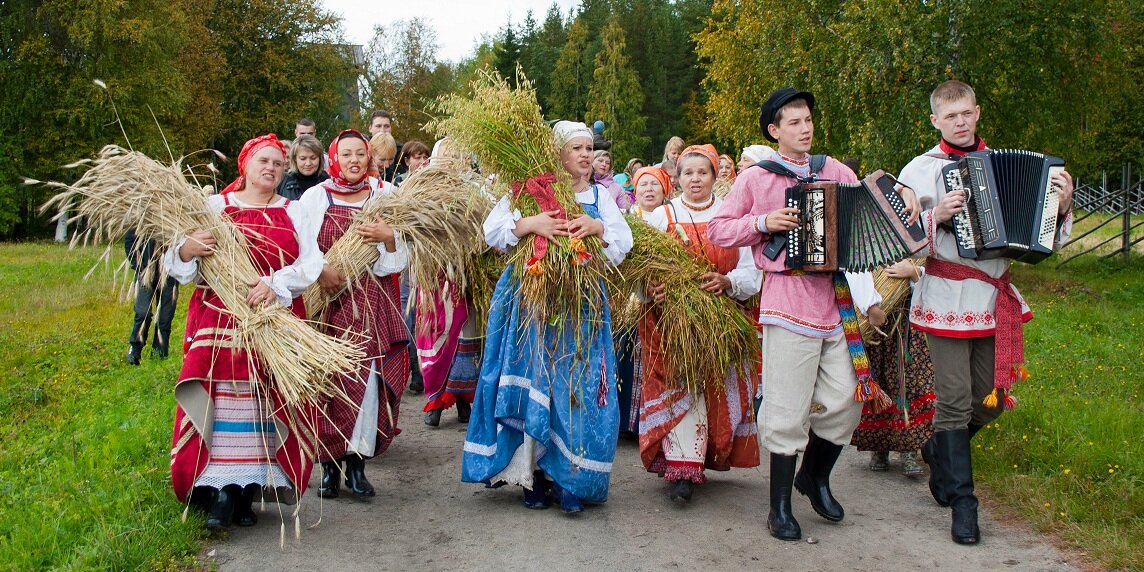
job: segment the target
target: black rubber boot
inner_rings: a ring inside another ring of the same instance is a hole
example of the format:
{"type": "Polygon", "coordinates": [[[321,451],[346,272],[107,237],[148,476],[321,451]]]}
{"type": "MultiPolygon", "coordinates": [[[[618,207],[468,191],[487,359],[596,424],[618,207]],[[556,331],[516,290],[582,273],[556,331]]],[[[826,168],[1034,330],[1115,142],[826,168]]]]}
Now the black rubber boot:
{"type": "Polygon", "coordinates": [[[210,515],[206,521],[206,528],[213,530],[223,530],[230,527],[236,503],[241,493],[241,489],[236,485],[228,485],[219,490],[212,506],[210,515]]]}
{"type": "Polygon", "coordinates": [[[952,511],[951,536],[954,542],[961,544],[977,544],[980,538],[978,523],[978,501],[974,494],[974,487],[968,429],[955,431],[943,431],[935,433],[935,446],[939,460],[944,469],[944,474],[947,479],[947,490],[952,511]]]}
{"type": "Polygon", "coordinates": [[[322,481],[317,493],[320,498],[336,498],[339,496],[341,476],[341,468],[338,462],[334,461],[325,461],[321,463],[322,471],[322,481]]]}
{"type": "Polygon", "coordinates": [[[250,484],[243,488],[237,501],[234,512],[234,522],[237,526],[244,527],[254,526],[258,520],[257,514],[253,511],[253,504],[254,498],[259,486],[255,484],[250,484]]]}
{"type": "Polygon", "coordinates": [[[768,517],[768,528],[772,537],[786,541],[796,541],[801,539],[801,528],[793,515],[791,502],[792,488],[797,462],[797,455],[786,455],[770,454],[770,511],[768,517]]]}
{"type": "Polygon", "coordinates": [[[469,422],[471,414],[471,404],[463,400],[458,400],[456,404],[457,410],[458,421],[463,424],[467,424],[469,422]]]}
{"type": "Polygon", "coordinates": [[[441,409],[434,409],[425,413],[424,419],[424,423],[428,426],[433,427],[438,427],[439,425],[443,410],[441,409]]]}
{"type": "Polygon", "coordinates": [[[818,437],[812,431],[802,464],[794,482],[795,488],[809,499],[815,512],[829,521],[838,522],[844,519],[844,509],[833,496],[829,484],[829,477],[843,447],[818,437]]]}
{"type": "Polygon", "coordinates": [[[943,468],[939,463],[936,451],[936,441],[934,436],[931,436],[929,440],[923,445],[922,452],[923,461],[929,466],[929,487],[931,494],[938,505],[944,507],[949,507],[949,502],[948,494],[946,490],[946,481],[943,468]]]}
{"type": "Polygon", "coordinates": [[[686,504],[690,501],[693,493],[693,483],[688,479],[681,479],[674,482],[674,484],[669,494],[669,497],[672,501],[686,504]]]}
{"type": "Polygon", "coordinates": [[[344,459],[346,470],[346,486],[354,496],[361,498],[371,497],[375,496],[375,491],[372,485],[366,478],[364,470],[365,463],[363,458],[355,454],[349,454],[344,459]]]}

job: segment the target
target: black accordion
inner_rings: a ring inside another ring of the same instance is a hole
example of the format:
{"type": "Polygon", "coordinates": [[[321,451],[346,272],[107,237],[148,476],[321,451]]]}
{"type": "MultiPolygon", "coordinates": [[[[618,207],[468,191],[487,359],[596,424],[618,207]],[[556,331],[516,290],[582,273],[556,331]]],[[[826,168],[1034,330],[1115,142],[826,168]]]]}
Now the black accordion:
{"type": "Polygon", "coordinates": [[[976,259],[1008,258],[1034,264],[1052,255],[1056,236],[1059,203],[1058,190],[1051,182],[1051,175],[1064,170],[1065,162],[1060,158],[1024,150],[987,150],[967,154],[958,161],[943,168],[943,176],[947,192],[963,191],[966,198],[963,209],[950,221],[960,257],[976,259]]]}
{"type": "Polygon", "coordinates": [[[927,243],[926,233],[919,223],[907,224],[908,217],[900,213],[906,205],[895,189],[896,181],[879,169],[856,185],[833,182],[807,182],[786,189],[786,207],[799,209],[799,226],[786,233],[786,267],[808,272],[865,271],[902,260],[921,250],[927,243]]]}

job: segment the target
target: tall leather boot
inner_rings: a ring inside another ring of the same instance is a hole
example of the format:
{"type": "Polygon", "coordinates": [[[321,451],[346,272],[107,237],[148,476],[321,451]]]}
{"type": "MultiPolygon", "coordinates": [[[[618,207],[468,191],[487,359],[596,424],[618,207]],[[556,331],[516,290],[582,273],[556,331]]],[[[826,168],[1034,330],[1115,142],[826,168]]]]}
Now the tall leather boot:
{"type": "Polygon", "coordinates": [[[457,409],[458,421],[463,424],[467,424],[469,422],[471,414],[471,404],[463,399],[458,399],[456,405],[457,409]]]}
{"type": "Polygon", "coordinates": [[[944,507],[949,507],[949,500],[946,485],[944,471],[943,467],[940,465],[936,450],[936,437],[932,435],[922,447],[922,454],[923,460],[929,467],[930,472],[929,479],[929,487],[931,494],[938,505],[944,507]]]}
{"type": "Polygon", "coordinates": [[[829,478],[833,468],[843,448],[843,445],[837,445],[819,437],[811,432],[803,461],[794,482],[795,488],[809,499],[815,512],[829,521],[838,522],[844,519],[844,509],[834,498],[830,489],[829,478]]]}
{"type": "Polygon", "coordinates": [[[959,544],[976,544],[980,538],[978,523],[978,501],[975,497],[968,429],[955,431],[943,431],[935,433],[936,448],[939,459],[939,464],[943,466],[947,490],[952,511],[951,536],[953,541],[959,544]]]}
{"type": "Polygon", "coordinates": [[[772,537],[786,541],[796,541],[801,539],[801,528],[793,515],[791,502],[792,488],[797,463],[798,455],[781,455],[771,453],[770,458],[770,511],[768,517],[768,528],[772,537]]]}
{"type": "Polygon", "coordinates": [[[236,502],[241,494],[241,488],[237,485],[228,485],[219,490],[212,506],[210,515],[206,521],[206,528],[213,530],[222,530],[228,528],[231,524],[236,502]]]}
{"type": "Polygon", "coordinates": [[[336,498],[339,496],[341,476],[341,469],[337,461],[324,461],[321,463],[322,471],[322,481],[317,493],[320,498],[336,498]]]}
{"type": "Polygon", "coordinates": [[[346,486],[354,496],[361,498],[371,497],[375,496],[375,491],[372,485],[366,478],[364,470],[364,459],[356,454],[351,454],[344,457],[346,472],[346,486]]]}

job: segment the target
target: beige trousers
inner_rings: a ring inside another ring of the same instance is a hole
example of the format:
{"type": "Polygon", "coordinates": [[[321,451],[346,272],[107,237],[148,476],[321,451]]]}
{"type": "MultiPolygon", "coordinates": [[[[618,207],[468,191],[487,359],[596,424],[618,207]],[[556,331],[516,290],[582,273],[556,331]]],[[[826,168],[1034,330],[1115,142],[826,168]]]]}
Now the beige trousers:
{"type": "Polygon", "coordinates": [[[773,325],[763,325],[763,373],[762,380],[764,401],[759,421],[765,448],[772,454],[795,455],[805,450],[811,429],[819,437],[838,445],[847,445],[861,418],[862,403],[853,400],[857,381],[851,357],[843,333],[827,339],[807,337],[773,325]]]}

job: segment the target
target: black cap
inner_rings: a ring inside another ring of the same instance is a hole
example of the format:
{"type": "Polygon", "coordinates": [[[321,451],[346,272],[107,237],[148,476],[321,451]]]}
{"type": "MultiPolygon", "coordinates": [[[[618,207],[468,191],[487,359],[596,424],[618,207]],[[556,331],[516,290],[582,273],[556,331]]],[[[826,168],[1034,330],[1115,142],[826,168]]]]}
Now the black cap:
{"type": "Polygon", "coordinates": [[[771,93],[767,100],[762,104],[759,122],[764,137],[769,141],[777,143],[776,139],[769,134],[768,126],[773,123],[778,110],[793,100],[800,99],[805,100],[809,109],[813,112],[815,99],[812,93],[804,91],[798,91],[791,87],[785,87],[771,93]]]}

